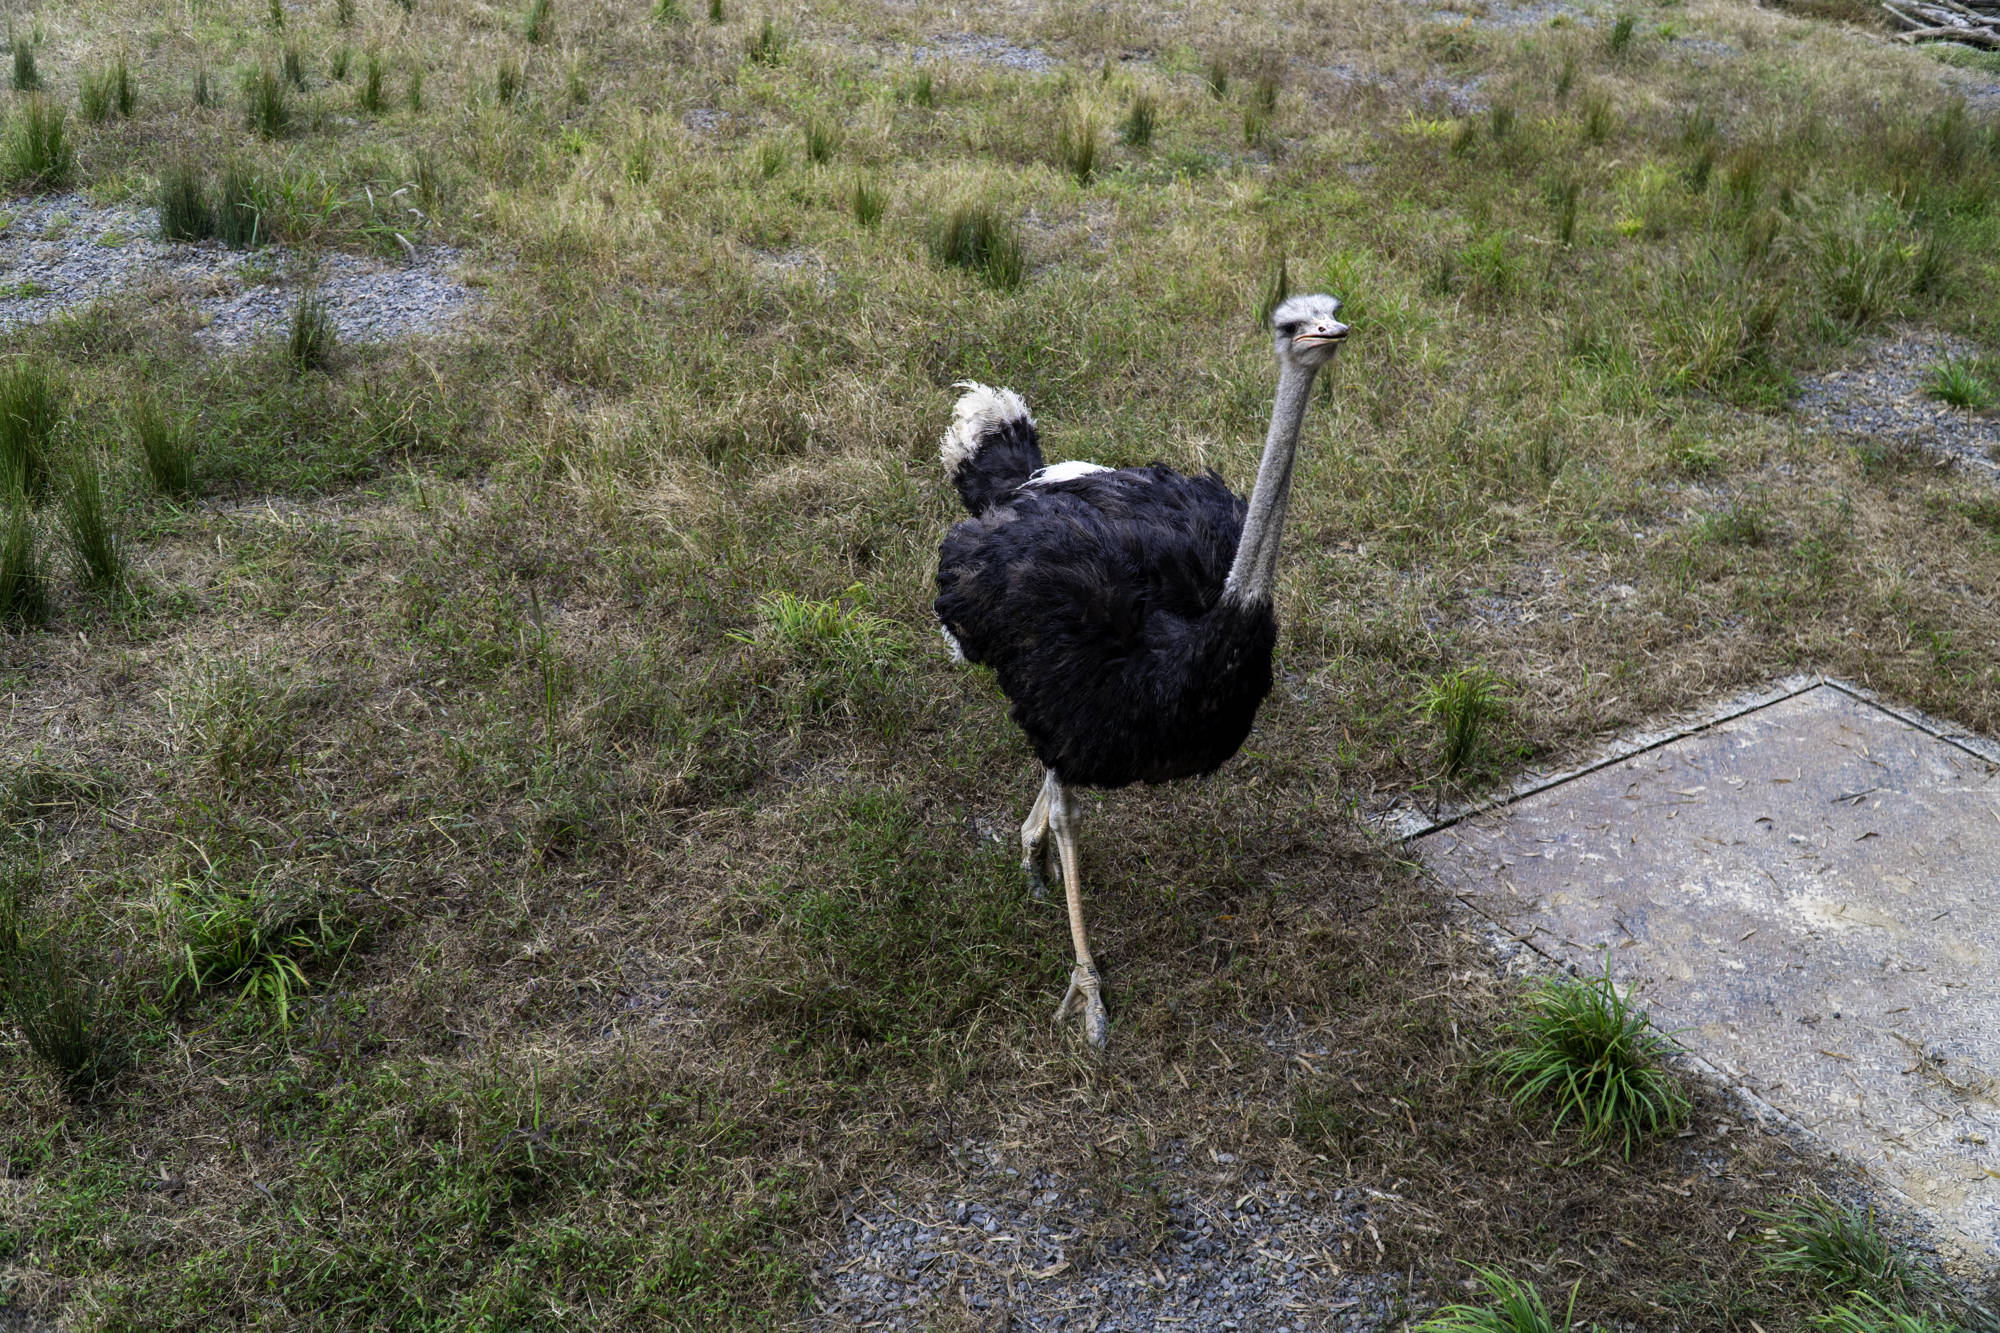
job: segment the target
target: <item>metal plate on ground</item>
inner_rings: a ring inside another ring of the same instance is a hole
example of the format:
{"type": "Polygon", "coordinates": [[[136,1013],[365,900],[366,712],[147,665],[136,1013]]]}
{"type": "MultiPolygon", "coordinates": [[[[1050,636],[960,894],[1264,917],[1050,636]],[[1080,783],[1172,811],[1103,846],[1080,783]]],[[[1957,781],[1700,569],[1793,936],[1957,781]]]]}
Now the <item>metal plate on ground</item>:
{"type": "Polygon", "coordinates": [[[1822,683],[1418,836],[1413,846],[1446,886],[1518,939],[1583,971],[1604,969],[1697,1056],[1913,1201],[1980,1254],[2000,1254],[2000,764],[1832,683],[1822,683]]]}

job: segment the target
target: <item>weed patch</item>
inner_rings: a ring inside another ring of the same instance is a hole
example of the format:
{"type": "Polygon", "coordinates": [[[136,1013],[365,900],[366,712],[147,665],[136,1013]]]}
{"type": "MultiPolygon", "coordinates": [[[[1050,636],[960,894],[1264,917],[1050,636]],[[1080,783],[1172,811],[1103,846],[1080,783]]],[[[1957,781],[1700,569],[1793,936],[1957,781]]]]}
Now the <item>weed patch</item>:
{"type": "Polygon", "coordinates": [[[1519,1105],[1546,1099],[1556,1103],[1556,1128],[1573,1118],[1589,1147],[1616,1146],[1628,1158],[1644,1140],[1680,1126],[1691,1106],[1676,1077],[1663,1066],[1671,1045],[1610,981],[1608,971],[1602,978],[1545,980],[1526,997],[1526,1011],[1506,1028],[1512,1045],[1496,1059],[1496,1068],[1519,1105]]]}
{"type": "Polygon", "coordinates": [[[961,268],[975,274],[999,290],[1009,291],[1019,287],[1025,275],[1025,253],[1016,227],[989,204],[962,204],[934,225],[931,246],[933,255],[939,264],[961,268]]]}

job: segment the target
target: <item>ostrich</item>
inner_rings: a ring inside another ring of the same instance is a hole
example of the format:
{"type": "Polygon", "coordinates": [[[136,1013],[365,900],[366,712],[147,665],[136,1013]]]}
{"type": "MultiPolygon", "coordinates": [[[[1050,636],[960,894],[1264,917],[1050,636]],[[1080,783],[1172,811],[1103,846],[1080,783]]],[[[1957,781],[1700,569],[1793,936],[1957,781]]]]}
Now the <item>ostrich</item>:
{"type": "Polygon", "coordinates": [[[1246,505],[1213,470],[1187,477],[1159,464],[1114,470],[1080,460],[1044,466],[1035,424],[1019,394],[968,382],[940,448],[945,470],[973,517],[953,525],[942,543],[934,608],[955,658],[992,667],[1020,725],[1045,767],[1045,780],[1021,831],[1024,868],[1039,888],[1052,870],[1063,880],[1076,961],[1056,1021],[1079,1015],[1085,1040],[1102,1051],[1110,1028],[1083,922],[1074,789],[1163,782],[1212,772],[1238,750],[1272,681],[1275,570],[1298,438],[1315,374],[1334,357],[1349,328],[1335,318],[1340,301],[1318,294],[1285,300],[1272,314],[1279,373],[1273,414],[1254,488],[1246,505]]]}

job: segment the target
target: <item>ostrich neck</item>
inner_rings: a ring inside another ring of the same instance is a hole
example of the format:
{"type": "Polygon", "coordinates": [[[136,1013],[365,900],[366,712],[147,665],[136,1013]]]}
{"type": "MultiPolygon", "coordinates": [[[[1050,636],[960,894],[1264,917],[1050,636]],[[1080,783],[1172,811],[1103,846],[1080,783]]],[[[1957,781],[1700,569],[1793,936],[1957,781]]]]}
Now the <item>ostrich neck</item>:
{"type": "Polygon", "coordinates": [[[1278,551],[1284,523],[1297,443],[1316,371],[1286,360],[1281,367],[1271,423],[1238,548],[1223,590],[1223,600],[1245,607],[1271,604],[1274,592],[1278,551]]]}

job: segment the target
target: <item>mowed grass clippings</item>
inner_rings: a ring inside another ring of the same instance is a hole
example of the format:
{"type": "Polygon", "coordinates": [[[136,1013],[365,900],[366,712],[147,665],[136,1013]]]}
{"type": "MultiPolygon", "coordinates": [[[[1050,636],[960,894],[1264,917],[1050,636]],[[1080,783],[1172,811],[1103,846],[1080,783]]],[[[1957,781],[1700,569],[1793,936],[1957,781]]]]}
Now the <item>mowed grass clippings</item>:
{"type": "Polygon", "coordinates": [[[80,1328],[787,1328],[803,1317],[815,1253],[857,1191],[950,1177],[966,1141],[1021,1142],[1094,1189],[1078,1260],[1147,1235],[1170,1154],[1314,1190],[1366,1186],[1374,1228],[1336,1246],[1343,1272],[1394,1276],[1411,1315],[1461,1299],[1467,1262],[1514,1274],[1588,1323],[1801,1330],[1813,1312],[1747,1237],[1818,1170],[1698,1092],[1684,1132],[1583,1161],[1492,1070],[1512,1009],[1475,940],[1348,816],[1437,774],[1443,735],[1424,690],[1467,670],[1508,683],[1460,783],[1583,751],[1597,735],[1788,670],[1840,672],[1988,734],[2000,729],[2000,541],[1975,479],[1802,432],[1780,411],[1793,381],[1904,321],[1984,336],[2000,175],[1990,123],[1949,100],[1933,58],[1786,15],[1705,0],[1609,23],[1492,30],[1339,2],[1235,14],[1046,5],[990,21],[1055,67],[885,58],[932,34],[886,6],[783,11],[562,0],[527,41],[528,7],[336,6],[201,6],[142,41],[138,7],[94,0],[39,57],[56,87],[132,51],[133,113],[69,126],[77,182],[154,205],[201,181],[221,239],[388,255],[450,241],[486,265],[484,328],[468,345],[344,346],[336,373],[293,373],[282,344],[203,355],[168,303],[114,299],[10,339],[9,366],[64,368],[50,458],[93,450],[126,573],[116,596],[77,586],[50,485],[17,501],[47,604],[1,631],[0,856],[42,866],[21,922],[101,969],[117,1072],[66,1085],[8,1023],[0,1040],[0,1263],[17,1303],[80,1328]],[[1052,457],[1215,468],[1248,489],[1275,376],[1258,309],[1279,273],[1291,291],[1336,290],[1356,330],[1308,417],[1282,577],[1280,682],[1243,754],[1211,782],[1086,800],[1084,884],[1115,1031],[1103,1064],[1049,1020],[1068,969],[1062,905],[1019,890],[1013,837],[1039,777],[988,678],[949,665],[927,613],[936,539],[958,511],[934,459],[957,379],[1009,385],[1028,397],[1052,457]],[[306,904],[235,970],[195,902],[306,904]],[[124,419],[142,387],[170,412],[194,471],[159,470],[124,419]],[[376,53],[398,91],[366,115],[321,61],[337,47],[376,53]],[[1475,84],[1493,110],[1458,118],[1432,89],[1475,84]],[[1064,124],[1096,125],[1088,171],[1062,149],[1064,124]]]}

